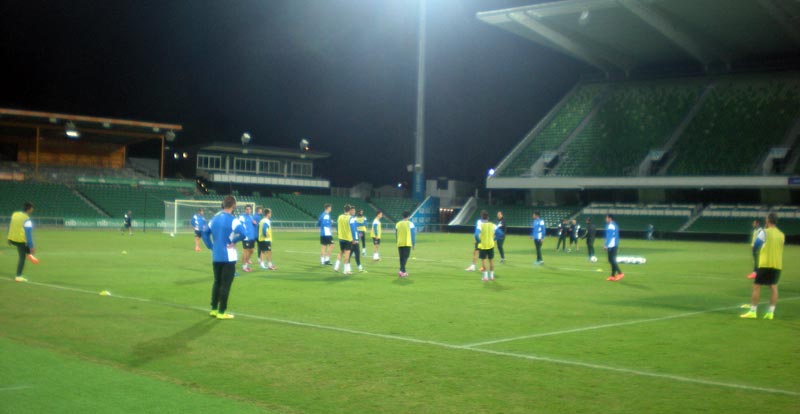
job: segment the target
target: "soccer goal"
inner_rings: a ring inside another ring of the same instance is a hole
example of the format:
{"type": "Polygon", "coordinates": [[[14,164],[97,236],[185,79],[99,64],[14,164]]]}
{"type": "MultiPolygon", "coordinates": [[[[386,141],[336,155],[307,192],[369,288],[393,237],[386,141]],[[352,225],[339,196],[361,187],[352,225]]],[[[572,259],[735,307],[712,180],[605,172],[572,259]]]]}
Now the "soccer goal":
{"type": "MultiPolygon", "coordinates": [[[[207,222],[211,220],[215,214],[221,210],[222,200],[201,200],[177,199],[173,201],[164,201],[165,208],[164,221],[165,225],[163,229],[164,233],[178,234],[181,233],[193,233],[194,229],[191,225],[191,220],[193,216],[201,207],[204,211],[204,216],[207,222]]],[[[255,207],[256,203],[251,201],[241,200],[237,200],[237,211],[244,211],[244,206],[249,204],[255,207]]]]}

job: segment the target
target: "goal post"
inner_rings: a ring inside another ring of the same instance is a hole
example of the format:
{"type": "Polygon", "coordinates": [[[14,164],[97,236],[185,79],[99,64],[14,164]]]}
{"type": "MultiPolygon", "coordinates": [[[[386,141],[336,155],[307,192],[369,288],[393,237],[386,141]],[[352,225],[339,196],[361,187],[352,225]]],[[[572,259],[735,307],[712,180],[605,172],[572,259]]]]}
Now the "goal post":
{"type": "MultiPolygon", "coordinates": [[[[222,199],[216,200],[205,200],[177,199],[173,201],[164,201],[165,211],[163,232],[174,234],[194,232],[191,222],[192,217],[201,207],[204,211],[204,216],[207,222],[222,209],[221,207],[222,199]]],[[[255,202],[243,200],[237,200],[237,209],[243,210],[244,206],[248,204],[255,206],[255,202]]]]}

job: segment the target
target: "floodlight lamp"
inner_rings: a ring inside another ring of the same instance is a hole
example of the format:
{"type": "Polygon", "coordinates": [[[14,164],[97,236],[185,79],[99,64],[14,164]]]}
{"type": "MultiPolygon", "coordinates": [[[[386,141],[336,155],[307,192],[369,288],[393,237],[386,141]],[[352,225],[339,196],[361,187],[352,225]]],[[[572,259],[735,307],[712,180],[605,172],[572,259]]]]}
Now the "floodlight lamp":
{"type": "Polygon", "coordinates": [[[578,21],[579,25],[584,26],[588,24],[591,16],[589,10],[583,10],[579,16],[578,21]]]}
{"type": "Polygon", "coordinates": [[[241,137],[241,141],[242,145],[246,145],[250,143],[252,139],[252,138],[249,132],[244,132],[241,137]]]}
{"type": "Polygon", "coordinates": [[[184,159],[188,158],[188,154],[187,152],[183,152],[182,155],[182,156],[184,159]]]}
{"type": "Polygon", "coordinates": [[[65,125],[65,133],[68,138],[72,139],[76,139],[80,138],[80,133],[77,129],[75,125],[72,121],[68,121],[65,125]]]}
{"type": "Polygon", "coordinates": [[[171,130],[170,130],[165,133],[165,138],[167,142],[172,142],[175,140],[176,136],[176,134],[171,130]]]}
{"type": "Polygon", "coordinates": [[[302,138],[299,143],[299,146],[302,151],[310,151],[310,143],[308,139],[304,138],[302,138]]]}
{"type": "Polygon", "coordinates": [[[494,175],[496,171],[494,168],[490,168],[488,171],[488,176],[490,177],[494,176],[494,175]]]}
{"type": "Polygon", "coordinates": [[[180,154],[178,154],[177,152],[173,154],[173,158],[176,160],[178,160],[180,158],[180,154]]]}

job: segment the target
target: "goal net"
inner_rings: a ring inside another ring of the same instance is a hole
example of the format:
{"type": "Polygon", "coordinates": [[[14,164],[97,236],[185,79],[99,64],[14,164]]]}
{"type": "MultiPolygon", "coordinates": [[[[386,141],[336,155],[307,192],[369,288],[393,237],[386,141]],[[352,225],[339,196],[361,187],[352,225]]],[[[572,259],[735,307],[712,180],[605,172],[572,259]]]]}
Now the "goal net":
{"type": "MultiPolygon", "coordinates": [[[[222,200],[183,200],[177,199],[173,201],[164,201],[165,209],[164,220],[165,224],[163,229],[164,233],[170,233],[174,234],[194,232],[191,222],[193,215],[197,213],[199,209],[203,209],[206,222],[210,221],[221,209],[222,200]]],[[[235,213],[243,212],[245,206],[249,204],[255,209],[256,203],[244,200],[237,200],[237,207],[235,213]]]]}

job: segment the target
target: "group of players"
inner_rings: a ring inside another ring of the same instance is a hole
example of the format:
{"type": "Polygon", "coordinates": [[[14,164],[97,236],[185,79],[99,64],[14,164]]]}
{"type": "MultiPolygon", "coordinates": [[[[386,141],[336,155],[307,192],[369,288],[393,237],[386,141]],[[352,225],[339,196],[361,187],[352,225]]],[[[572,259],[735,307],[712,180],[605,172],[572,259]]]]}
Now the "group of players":
{"type": "MultiPolygon", "coordinates": [[[[210,315],[219,319],[232,319],[234,315],[226,313],[228,297],[235,273],[238,256],[235,244],[243,241],[243,271],[249,273],[255,242],[258,246],[258,260],[262,269],[277,270],[272,261],[272,210],[258,206],[254,215],[250,205],[245,206],[244,214],[235,217],[236,199],[232,196],[225,196],[222,203],[222,209],[207,224],[201,208],[192,218],[191,223],[195,230],[195,250],[200,251],[200,240],[212,251],[212,264],[214,276],[210,315]]],[[[773,319],[778,296],[778,282],[780,277],[785,237],[777,226],[777,214],[769,213],[766,218],[766,228],[761,228],[758,219],[753,224],[752,246],[755,270],[747,277],[754,279],[749,310],[740,317],[747,319],[756,318],[761,286],[768,286],[771,292],[768,311],[763,315],[764,319],[773,319]]],[[[366,253],[366,218],[361,210],[357,215],[355,206],[346,205],[337,220],[337,233],[340,248],[334,268],[335,273],[344,264],[343,275],[351,275],[350,259],[354,251],[359,272],[364,270],[360,262],[360,253],[366,253]]],[[[474,256],[481,259],[482,281],[494,281],[494,247],[499,249],[502,263],[505,259],[503,248],[505,228],[502,212],[498,212],[497,223],[489,222],[489,212],[482,211],[474,232],[475,244],[474,256]]],[[[22,210],[12,213],[7,242],[17,248],[19,255],[15,281],[20,282],[28,281],[21,273],[26,259],[35,264],[39,261],[34,257],[33,226],[30,216],[34,206],[26,201],[22,210]]],[[[395,225],[400,269],[397,277],[407,277],[406,264],[416,243],[416,230],[409,218],[411,213],[404,211],[402,220],[395,225]]],[[[620,281],[624,276],[616,261],[619,245],[619,230],[612,214],[606,214],[605,247],[612,272],[607,281],[620,281]]],[[[329,266],[333,242],[333,224],[330,217],[331,205],[327,203],[319,217],[321,253],[320,264],[329,266]]],[[[536,265],[543,265],[542,248],[546,227],[538,212],[534,212],[530,237],[534,242],[537,254],[536,265]]],[[[381,220],[382,214],[378,211],[370,232],[374,248],[373,260],[380,260],[379,250],[382,232],[381,220]]],[[[596,230],[588,218],[586,230],[583,236],[586,240],[590,260],[594,259],[593,244],[596,230]]],[[[563,220],[558,239],[566,232],[576,247],[580,229],[575,222],[565,228],[563,220]]],[[[474,263],[466,269],[475,271],[474,263]]]]}
{"type": "MultiPolygon", "coordinates": [[[[480,217],[476,223],[474,235],[475,241],[472,262],[465,270],[470,271],[476,271],[476,259],[481,259],[482,281],[494,281],[494,249],[496,246],[501,258],[501,263],[505,262],[504,242],[506,226],[502,210],[497,212],[497,223],[489,223],[489,213],[485,210],[480,213],[480,217]]],[[[582,238],[586,240],[588,257],[590,261],[596,261],[594,246],[596,234],[596,228],[593,224],[591,218],[587,218],[585,231],[581,233],[581,227],[574,219],[569,222],[564,218],[557,228],[558,239],[556,250],[566,250],[566,239],[569,238],[569,252],[575,245],[575,252],[579,251],[577,239],[582,238]]],[[[617,255],[619,244],[619,230],[612,214],[607,214],[606,219],[606,239],[604,248],[607,252],[611,271],[608,281],[620,281],[624,276],[617,261],[617,255]]],[[[543,265],[542,248],[543,242],[546,235],[546,223],[540,218],[539,211],[534,211],[530,237],[534,242],[537,257],[534,265],[543,265]]]]}
{"type": "MultiPolygon", "coordinates": [[[[236,199],[232,196],[225,196],[222,203],[222,209],[207,224],[201,208],[193,217],[191,223],[195,231],[195,250],[200,251],[200,239],[212,252],[212,265],[214,277],[212,288],[210,316],[220,319],[233,319],[233,315],[227,312],[227,303],[230,290],[235,275],[238,258],[236,243],[242,241],[242,270],[249,273],[254,240],[258,241],[260,266],[264,269],[276,270],[271,260],[272,240],[271,209],[258,207],[253,215],[251,205],[245,206],[244,214],[235,217],[233,213],[236,206],[236,199]]],[[[336,222],[340,250],[333,268],[336,273],[343,264],[343,275],[352,275],[350,260],[354,255],[360,273],[364,271],[360,261],[361,253],[366,253],[365,237],[367,220],[362,211],[356,214],[356,207],[347,204],[336,222]],[[358,251],[360,241],[362,250],[358,251]]],[[[403,278],[408,277],[406,265],[416,241],[416,230],[414,224],[409,220],[410,212],[406,211],[402,213],[403,219],[395,225],[400,267],[398,277],[403,278]]],[[[330,215],[332,205],[326,204],[319,218],[321,252],[320,261],[321,265],[330,265],[333,241],[333,225],[330,215]]],[[[382,232],[380,220],[383,214],[379,211],[374,219],[370,233],[374,248],[373,260],[380,260],[379,250],[382,232]]]]}
{"type": "MultiPolygon", "coordinates": [[[[256,257],[260,268],[266,270],[277,270],[272,261],[272,225],[271,221],[272,213],[271,209],[257,206],[254,214],[251,205],[246,205],[243,214],[236,217],[243,230],[245,237],[242,241],[242,272],[252,272],[252,259],[254,251],[257,247],[256,257]]],[[[192,217],[190,222],[195,232],[195,251],[201,252],[200,243],[203,238],[204,230],[208,228],[203,209],[201,207],[192,217]]]]}
{"type": "MultiPolygon", "coordinates": [[[[366,272],[361,262],[361,256],[366,254],[366,219],[362,208],[357,211],[355,206],[346,204],[336,221],[336,231],[339,244],[339,251],[332,269],[338,273],[341,265],[344,276],[353,274],[350,262],[351,258],[355,258],[358,272],[366,272]]],[[[414,225],[410,220],[410,211],[403,211],[402,220],[395,225],[398,251],[400,264],[398,274],[400,278],[408,277],[406,266],[411,251],[416,245],[416,230],[414,225]]],[[[331,256],[333,248],[333,222],[330,215],[332,207],[330,204],[325,204],[316,224],[320,229],[320,243],[321,247],[320,262],[323,266],[331,264],[331,256]]],[[[382,236],[382,228],[381,219],[383,215],[382,211],[378,210],[370,228],[370,235],[373,246],[373,261],[380,261],[380,248],[382,236]]]]}

